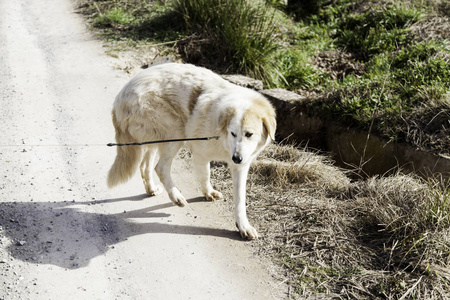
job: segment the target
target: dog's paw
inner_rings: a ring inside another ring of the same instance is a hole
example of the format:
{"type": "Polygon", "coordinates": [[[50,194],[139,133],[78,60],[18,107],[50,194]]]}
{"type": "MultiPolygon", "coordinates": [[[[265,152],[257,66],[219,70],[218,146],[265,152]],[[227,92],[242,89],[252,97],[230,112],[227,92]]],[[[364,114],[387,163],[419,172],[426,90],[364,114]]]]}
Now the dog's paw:
{"type": "Polygon", "coordinates": [[[236,222],[236,226],[238,229],[242,238],[249,240],[258,239],[258,234],[256,229],[249,224],[245,225],[246,226],[241,226],[237,223],[236,222]]]}
{"type": "Polygon", "coordinates": [[[176,205],[180,207],[183,207],[189,204],[187,202],[186,200],[179,190],[176,188],[172,188],[170,192],[169,193],[169,197],[172,202],[176,205]]]}
{"type": "Polygon", "coordinates": [[[219,200],[223,198],[223,194],[218,191],[214,190],[213,190],[210,192],[205,193],[205,196],[208,201],[212,201],[219,200]]]}
{"type": "Polygon", "coordinates": [[[154,196],[162,193],[163,192],[163,188],[160,186],[159,185],[153,186],[145,185],[146,193],[150,196],[154,196]]]}

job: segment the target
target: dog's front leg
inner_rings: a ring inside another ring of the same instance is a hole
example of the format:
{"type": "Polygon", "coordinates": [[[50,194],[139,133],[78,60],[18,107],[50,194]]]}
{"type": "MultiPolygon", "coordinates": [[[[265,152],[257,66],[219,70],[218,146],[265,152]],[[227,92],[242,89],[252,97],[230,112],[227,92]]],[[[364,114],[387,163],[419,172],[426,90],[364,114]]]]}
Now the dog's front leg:
{"type": "Polygon", "coordinates": [[[201,186],[202,192],[208,201],[212,201],[224,198],[223,197],[222,193],[218,192],[219,191],[214,190],[210,182],[210,161],[204,159],[200,156],[194,155],[194,164],[195,170],[197,174],[197,178],[201,186]]]}
{"type": "Polygon", "coordinates": [[[248,239],[254,239],[259,238],[256,229],[251,226],[248,220],[246,212],[246,182],[250,164],[244,165],[234,165],[231,167],[233,182],[233,190],[235,205],[235,213],[236,225],[238,228],[242,237],[248,239]]]}

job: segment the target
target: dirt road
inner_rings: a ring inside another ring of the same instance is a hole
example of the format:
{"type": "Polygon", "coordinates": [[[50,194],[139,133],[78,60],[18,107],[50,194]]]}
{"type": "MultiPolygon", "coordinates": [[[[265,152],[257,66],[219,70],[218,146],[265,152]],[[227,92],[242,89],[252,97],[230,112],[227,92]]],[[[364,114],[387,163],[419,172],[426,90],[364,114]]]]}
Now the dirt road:
{"type": "Polygon", "coordinates": [[[0,169],[0,299],[280,299],[283,294],[283,287],[272,278],[264,265],[252,253],[250,243],[242,241],[234,226],[231,213],[223,212],[216,204],[203,201],[185,161],[178,160],[175,166],[175,178],[190,204],[187,208],[179,208],[172,205],[166,194],[150,198],[146,196],[140,178],[136,176],[127,184],[112,190],[106,188],[105,177],[115,155],[115,149],[106,147],[106,143],[113,141],[114,134],[110,119],[110,111],[114,97],[129,78],[125,74],[113,69],[113,59],[106,56],[101,46],[86,29],[81,17],[75,14],[73,4],[68,0],[0,0],[0,169]]]}

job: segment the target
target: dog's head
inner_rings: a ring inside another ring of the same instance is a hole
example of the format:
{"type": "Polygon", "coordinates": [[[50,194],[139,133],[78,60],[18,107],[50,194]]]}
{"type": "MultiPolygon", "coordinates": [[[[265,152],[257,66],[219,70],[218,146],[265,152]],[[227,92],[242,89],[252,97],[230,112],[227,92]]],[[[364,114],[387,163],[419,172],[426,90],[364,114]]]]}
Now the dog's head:
{"type": "Polygon", "coordinates": [[[269,142],[275,138],[276,124],[276,115],[273,106],[262,96],[252,97],[250,104],[243,109],[239,107],[231,106],[225,109],[220,116],[219,121],[219,134],[225,137],[224,141],[225,145],[229,149],[232,161],[236,164],[246,164],[251,162],[264,148],[269,142]]]}

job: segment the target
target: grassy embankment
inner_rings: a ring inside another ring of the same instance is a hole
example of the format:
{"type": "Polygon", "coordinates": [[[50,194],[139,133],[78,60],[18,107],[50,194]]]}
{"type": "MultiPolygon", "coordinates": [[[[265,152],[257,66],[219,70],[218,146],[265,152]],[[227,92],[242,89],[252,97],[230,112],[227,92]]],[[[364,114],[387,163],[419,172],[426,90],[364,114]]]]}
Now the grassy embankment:
{"type": "MultiPolygon", "coordinates": [[[[165,1],[119,0],[89,0],[82,10],[91,17],[92,25],[119,50],[153,44],[159,51],[181,56],[187,61],[206,66],[221,72],[242,73],[262,79],[268,87],[283,87],[300,92],[308,97],[307,110],[373,131],[388,138],[447,153],[449,148],[450,85],[448,4],[444,2],[408,1],[302,1],[303,5],[281,5],[275,0],[269,6],[232,0],[165,1]]],[[[444,299],[450,297],[450,185],[407,176],[376,177],[354,182],[322,156],[285,146],[273,146],[254,164],[249,181],[249,215],[263,237],[257,242],[260,253],[280,265],[290,287],[290,297],[312,297],[366,299],[444,299]]],[[[230,179],[224,167],[213,168],[215,184],[231,200],[230,179]]]]}
{"type": "Polygon", "coordinates": [[[117,0],[113,1],[90,1],[86,11],[91,14],[93,27],[102,30],[104,37],[132,46],[145,43],[159,44],[159,49],[182,57],[185,61],[206,66],[220,72],[244,74],[264,80],[267,87],[282,87],[299,92],[308,98],[304,108],[311,113],[366,129],[392,140],[410,143],[422,149],[432,149],[438,153],[448,154],[450,149],[450,78],[449,5],[444,2],[408,1],[354,1],[349,0],[323,1],[302,1],[303,5],[277,5],[277,1],[270,5],[257,1],[226,1],[222,0],[168,1],[117,0]]]}

